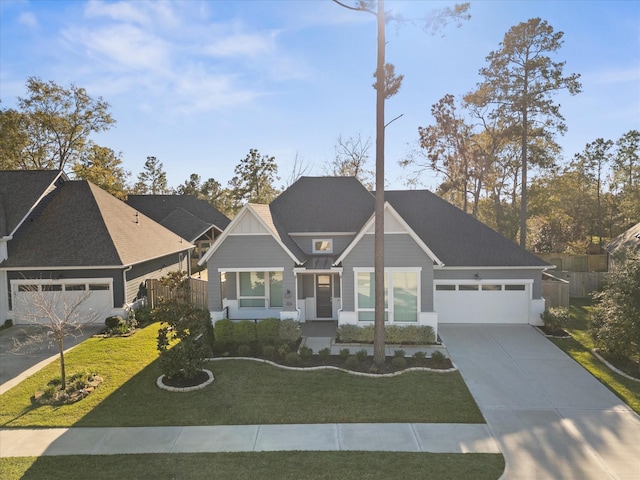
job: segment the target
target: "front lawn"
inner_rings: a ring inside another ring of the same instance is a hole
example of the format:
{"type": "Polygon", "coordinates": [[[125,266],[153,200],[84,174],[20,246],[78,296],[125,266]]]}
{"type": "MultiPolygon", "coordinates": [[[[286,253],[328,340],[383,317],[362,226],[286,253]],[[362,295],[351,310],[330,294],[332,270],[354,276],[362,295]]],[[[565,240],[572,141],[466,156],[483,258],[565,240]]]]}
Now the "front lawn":
{"type": "Polygon", "coordinates": [[[90,478],[94,480],[124,478],[161,480],[166,479],[208,479],[215,478],[241,480],[252,480],[258,478],[262,480],[335,479],[347,480],[354,479],[386,480],[394,478],[451,480],[465,478],[477,480],[494,480],[499,478],[504,468],[504,458],[498,454],[447,454],[380,452],[263,452],[255,453],[175,454],[163,455],[79,456],[0,458],[0,477],[5,480],[32,479],[66,480],[74,478],[90,478]]]}
{"type": "Polygon", "coordinates": [[[52,377],[58,375],[59,365],[55,362],[1,396],[0,427],[69,427],[191,425],[320,423],[390,422],[435,423],[485,423],[482,416],[459,373],[410,372],[393,378],[368,378],[335,371],[288,371],[270,365],[244,360],[231,360],[207,363],[207,368],[214,372],[215,382],[203,390],[190,393],[173,393],[158,389],[154,383],[160,374],[155,346],[158,324],[152,324],[128,338],[92,338],[84,342],[66,355],[67,372],[91,371],[99,374],[104,380],[98,389],[79,403],[57,407],[32,405],[30,397],[52,377]]]}
{"type": "Polygon", "coordinates": [[[551,338],[551,341],[573,358],[617,395],[635,411],[640,414],[640,383],[626,378],[614,372],[596,358],[590,351],[595,347],[588,330],[589,320],[589,314],[591,307],[591,299],[578,299],[573,298],[570,307],[571,321],[564,327],[573,337],[565,339],[551,338]]]}

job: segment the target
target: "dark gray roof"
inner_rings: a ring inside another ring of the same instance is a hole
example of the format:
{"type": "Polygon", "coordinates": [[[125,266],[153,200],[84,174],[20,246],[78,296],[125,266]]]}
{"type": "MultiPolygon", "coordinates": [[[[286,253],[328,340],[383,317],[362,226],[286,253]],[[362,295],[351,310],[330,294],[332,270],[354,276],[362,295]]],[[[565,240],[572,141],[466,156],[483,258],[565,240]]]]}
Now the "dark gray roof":
{"type": "Polygon", "coordinates": [[[192,245],[177,235],[142,214],[136,216],[136,211],[128,205],[87,181],[69,181],[62,184],[39,214],[20,227],[14,239],[7,244],[9,257],[1,266],[10,268],[31,267],[42,268],[65,267],[119,266],[135,264],[163,256],[188,250],[192,245]]]}
{"type": "Polygon", "coordinates": [[[496,267],[500,266],[517,267],[546,267],[547,263],[468,214],[427,190],[385,191],[385,198],[437,257],[447,266],[496,267]]]}
{"type": "Polygon", "coordinates": [[[30,170],[6,171],[0,171],[0,237],[7,236],[11,234],[39,200],[56,182],[60,183],[65,176],[60,170],[30,170]]]}
{"type": "MultiPolygon", "coordinates": [[[[547,267],[547,263],[471,216],[429,191],[425,190],[385,191],[385,198],[427,246],[446,267],[547,267]]],[[[288,234],[310,232],[359,232],[374,212],[374,196],[355,177],[302,177],[269,205],[274,225],[283,243],[296,253],[299,249],[288,234]]],[[[306,265],[317,267],[316,256],[309,256],[306,265]]]]}
{"type": "Polygon", "coordinates": [[[191,195],[128,195],[127,204],[186,239],[193,241],[205,231],[212,226],[222,231],[227,227],[231,220],[206,201],[191,195]]]}
{"type": "Polygon", "coordinates": [[[354,177],[301,177],[269,205],[277,227],[288,233],[317,232],[358,232],[371,215],[374,209],[374,196],[354,177]]]}

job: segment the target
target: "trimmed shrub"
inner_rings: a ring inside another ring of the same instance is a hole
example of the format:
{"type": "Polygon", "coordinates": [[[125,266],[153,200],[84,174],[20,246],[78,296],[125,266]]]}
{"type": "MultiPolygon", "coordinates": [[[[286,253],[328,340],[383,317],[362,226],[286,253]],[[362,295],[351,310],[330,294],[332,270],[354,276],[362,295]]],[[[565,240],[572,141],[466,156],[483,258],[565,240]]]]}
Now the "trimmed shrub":
{"type": "Polygon", "coordinates": [[[400,344],[405,343],[405,336],[404,327],[393,325],[385,326],[385,343],[392,344],[400,344]]]}
{"type": "Polygon", "coordinates": [[[329,357],[331,353],[331,349],[329,348],[322,348],[318,353],[319,359],[322,361],[326,361],[329,357]]]}
{"type": "Polygon", "coordinates": [[[153,319],[152,310],[148,307],[142,307],[135,310],[135,315],[137,320],[140,325],[146,325],[150,323],[153,319]]]}
{"type": "Polygon", "coordinates": [[[359,367],[360,363],[360,362],[356,356],[350,356],[348,357],[347,357],[344,363],[344,367],[347,369],[351,370],[355,370],[359,367]]]}
{"type": "Polygon", "coordinates": [[[251,355],[251,349],[250,345],[242,344],[238,346],[237,351],[237,355],[241,357],[250,357],[251,355]]]}
{"type": "Polygon", "coordinates": [[[336,334],[340,342],[345,343],[358,343],[362,342],[362,328],[357,325],[347,324],[338,327],[336,334]]]}
{"type": "Polygon", "coordinates": [[[447,358],[441,351],[437,350],[432,352],[431,356],[431,360],[435,367],[436,366],[443,366],[446,364],[447,358]]]}
{"type": "Polygon", "coordinates": [[[339,355],[342,358],[346,360],[350,355],[350,351],[348,348],[344,348],[340,350],[339,355]]]}
{"type": "Polygon", "coordinates": [[[360,331],[361,338],[360,343],[365,343],[372,344],[374,341],[374,337],[375,331],[374,326],[375,325],[372,324],[361,327],[361,333],[360,331]]]}
{"type": "Polygon", "coordinates": [[[276,356],[276,350],[275,346],[271,345],[264,345],[262,348],[262,356],[268,359],[274,359],[276,356]]]}
{"type": "Polygon", "coordinates": [[[125,324],[125,323],[124,319],[120,316],[111,316],[106,318],[105,322],[105,326],[110,330],[114,330],[120,327],[125,324]]]}
{"type": "Polygon", "coordinates": [[[248,344],[256,340],[256,326],[254,322],[247,320],[236,322],[234,329],[234,341],[238,344],[248,344]]]}
{"type": "Polygon", "coordinates": [[[300,363],[300,356],[295,352],[290,352],[286,354],[285,359],[285,363],[289,365],[296,365],[300,363]]]}
{"type": "Polygon", "coordinates": [[[312,358],[313,354],[313,350],[310,348],[306,346],[302,346],[299,350],[299,354],[301,359],[306,360],[308,360],[312,358]]]}
{"type": "Polygon", "coordinates": [[[400,370],[405,369],[407,365],[407,363],[406,359],[402,356],[397,356],[397,355],[392,358],[391,363],[394,368],[400,370]]]}
{"type": "Polygon", "coordinates": [[[265,344],[275,345],[278,341],[280,337],[280,319],[276,318],[267,318],[259,321],[256,327],[256,333],[257,339],[260,343],[265,344]]]}
{"type": "Polygon", "coordinates": [[[279,337],[281,341],[286,342],[292,344],[298,341],[301,337],[300,326],[298,321],[292,320],[290,319],[280,320],[279,333],[279,337]]]}
{"type": "Polygon", "coordinates": [[[404,350],[400,349],[394,351],[394,357],[400,357],[404,358],[406,353],[404,350]]]}
{"type": "Polygon", "coordinates": [[[228,345],[234,343],[234,334],[235,326],[233,321],[228,319],[224,319],[216,322],[214,328],[214,337],[217,344],[224,345],[228,345]]]}
{"type": "Polygon", "coordinates": [[[562,330],[568,322],[570,318],[569,310],[564,307],[553,307],[546,310],[541,314],[541,318],[543,321],[545,327],[551,331],[555,331],[562,330]]]}
{"type": "Polygon", "coordinates": [[[413,359],[419,362],[423,361],[426,357],[426,353],[422,351],[417,351],[419,352],[415,352],[412,357],[413,359]]]}
{"type": "Polygon", "coordinates": [[[363,362],[367,359],[368,355],[367,350],[365,349],[359,349],[361,350],[357,351],[355,355],[359,362],[363,362]]]}
{"type": "Polygon", "coordinates": [[[282,344],[278,349],[278,354],[281,358],[285,358],[288,353],[290,352],[290,348],[288,344],[284,343],[286,344],[282,344]]]}

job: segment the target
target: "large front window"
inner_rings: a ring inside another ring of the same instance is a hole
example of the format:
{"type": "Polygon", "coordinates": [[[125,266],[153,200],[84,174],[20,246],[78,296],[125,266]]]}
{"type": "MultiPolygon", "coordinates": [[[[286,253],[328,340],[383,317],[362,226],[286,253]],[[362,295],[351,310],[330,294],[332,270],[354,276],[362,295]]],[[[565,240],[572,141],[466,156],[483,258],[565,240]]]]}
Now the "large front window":
{"type": "MultiPolygon", "coordinates": [[[[419,271],[386,271],[384,275],[385,315],[385,321],[398,322],[417,322],[418,318],[419,271]]],[[[356,307],[359,321],[374,321],[375,311],[375,274],[371,271],[357,271],[356,276],[356,307]]]]}
{"type": "Polygon", "coordinates": [[[283,292],[282,290],[283,272],[261,272],[239,272],[238,277],[239,291],[238,299],[240,307],[259,308],[268,308],[272,307],[277,308],[283,306],[283,292]]]}

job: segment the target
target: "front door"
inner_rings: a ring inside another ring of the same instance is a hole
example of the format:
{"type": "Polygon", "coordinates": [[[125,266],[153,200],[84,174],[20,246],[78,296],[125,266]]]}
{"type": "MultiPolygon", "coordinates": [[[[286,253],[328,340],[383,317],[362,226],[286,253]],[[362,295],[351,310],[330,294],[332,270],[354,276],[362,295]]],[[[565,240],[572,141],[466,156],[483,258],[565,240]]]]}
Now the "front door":
{"type": "Polygon", "coordinates": [[[316,275],[316,314],[317,318],[332,318],[333,314],[332,303],[332,286],[331,275],[316,275]]]}

